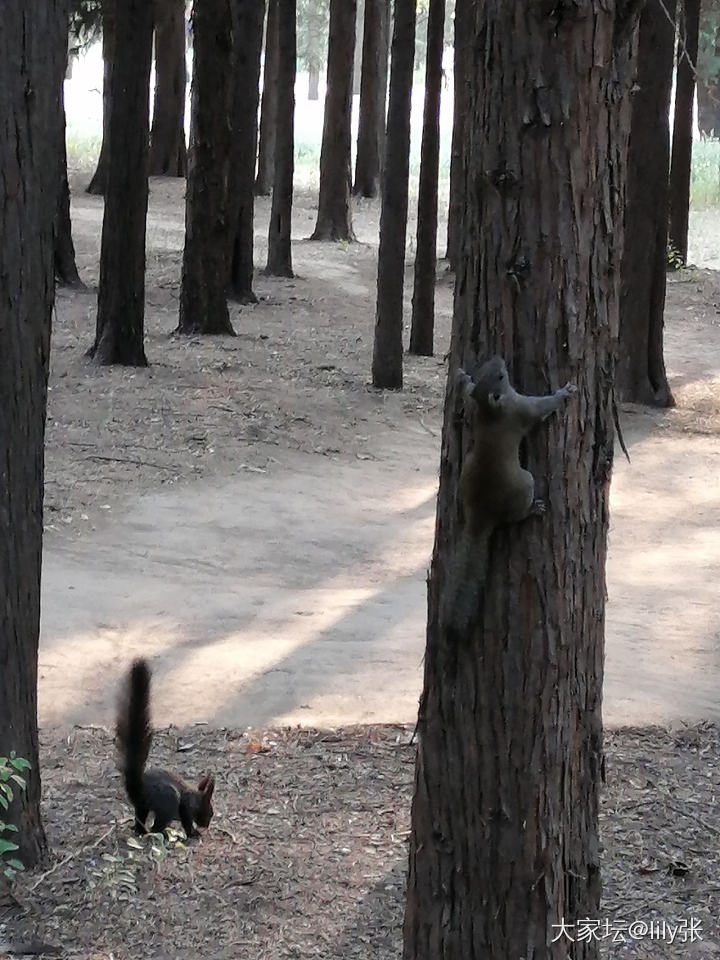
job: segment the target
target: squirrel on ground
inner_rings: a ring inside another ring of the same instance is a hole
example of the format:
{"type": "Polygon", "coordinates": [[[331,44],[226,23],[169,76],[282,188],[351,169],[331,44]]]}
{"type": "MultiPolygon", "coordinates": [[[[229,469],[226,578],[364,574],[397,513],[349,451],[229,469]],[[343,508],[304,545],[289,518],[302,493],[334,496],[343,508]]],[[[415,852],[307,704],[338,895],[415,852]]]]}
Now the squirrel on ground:
{"type": "Polygon", "coordinates": [[[212,798],[214,790],[214,777],[202,776],[196,789],[173,772],[155,768],[145,769],[152,739],[152,729],[150,719],[150,695],[151,671],[146,659],[138,659],[133,662],[122,688],[118,708],[116,730],[120,758],[119,767],[123,775],[126,792],[135,810],[135,831],[141,835],[147,832],[146,822],[150,812],[154,814],[153,833],[163,832],[173,820],[180,822],[188,838],[199,836],[194,824],[204,828],[209,826],[213,813],[212,798]]]}
{"type": "Polygon", "coordinates": [[[510,383],[505,362],[501,357],[494,357],[483,364],[475,380],[460,368],[458,378],[464,399],[472,400],[472,449],[463,462],[459,482],[459,490],[464,516],[464,524],[450,568],[440,618],[442,623],[459,633],[464,633],[477,609],[486,574],[489,541],[494,528],[501,524],[513,523],[544,512],[544,502],[536,498],[533,474],[521,467],[519,454],[522,439],[537,424],[543,421],[578,391],[574,384],[568,384],[550,395],[541,397],[524,396],[516,392],[510,383]]]}

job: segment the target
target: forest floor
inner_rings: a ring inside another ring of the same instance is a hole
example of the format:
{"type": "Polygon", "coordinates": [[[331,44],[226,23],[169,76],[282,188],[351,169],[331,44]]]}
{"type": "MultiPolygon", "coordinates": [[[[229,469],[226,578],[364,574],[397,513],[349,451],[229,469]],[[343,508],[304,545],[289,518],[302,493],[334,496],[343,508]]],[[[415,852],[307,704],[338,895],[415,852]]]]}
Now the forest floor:
{"type": "MultiPolygon", "coordinates": [[[[45,817],[53,855],[46,871],[20,880],[17,906],[0,913],[0,954],[33,936],[60,946],[62,955],[101,958],[267,957],[398,958],[414,751],[407,745],[418,705],[424,645],[425,575],[431,549],[453,281],[445,272],[438,282],[437,357],[405,359],[406,390],[382,394],[369,387],[374,311],[377,204],[358,204],[354,223],[361,243],[345,246],[304,241],[314,226],[316,194],[300,190],[295,210],[294,281],[257,277],[258,305],[231,309],[237,337],[207,340],[175,338],[183,232],[183,183],[152,181],[148,239],[147,370],[97,369],[82,356],[93,338],[102,202],[76,191],[72,214],[84,292],[59,291],[54,329],[49,410],[40,692],[45,817]],[[115,771],[111,735],[116,686],[132,655],[150,656],[156,673],[154,716],[159,726],[180,725],[158,735],[157,757],[193,774],[211,765],[218,778],[217,816],[203,842],[148,864],[148,851],[127,862],[127,809],[115,771]]],[[[643,935],[630,944],[605,943],[607,957],[719,957],[718,791],[720,496],[720,281],[713,271],[694,269],[672,277],[668,294],[667,363],[678,407],[663,412],[625,406],[622,415],[631,464],[618,456],[613,484],[605,701],[608,736],[608,781],[603,800],[603,916],[614,923],[699,918],[704,940],[688,945],[643,935]]],[[[268,204],[258,203],[256,263],[263,265],[268,204]]]]}

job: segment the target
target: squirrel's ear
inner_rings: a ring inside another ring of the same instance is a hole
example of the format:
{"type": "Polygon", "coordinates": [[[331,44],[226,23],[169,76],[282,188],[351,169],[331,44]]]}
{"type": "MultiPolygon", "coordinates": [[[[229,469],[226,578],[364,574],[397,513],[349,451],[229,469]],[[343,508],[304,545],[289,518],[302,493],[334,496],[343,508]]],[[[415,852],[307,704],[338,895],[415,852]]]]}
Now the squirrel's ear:
{"type": "Polygon", "coordinates": [[[204,776],[199,782],[198,789],[208,800],[212,797],[215,784],[214,777],[210,776],[204,776]]]}

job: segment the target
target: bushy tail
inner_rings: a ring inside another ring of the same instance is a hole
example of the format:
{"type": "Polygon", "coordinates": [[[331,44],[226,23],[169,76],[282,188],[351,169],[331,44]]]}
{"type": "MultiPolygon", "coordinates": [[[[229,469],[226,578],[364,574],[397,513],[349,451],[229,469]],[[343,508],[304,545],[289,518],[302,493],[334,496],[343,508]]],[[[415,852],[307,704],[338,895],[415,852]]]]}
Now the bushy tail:
{"type": "Polygon", "coordinates": [[[446,576],[440,614],[440,627],[461,637],[467,634],[470,624],[477,615],[486,578],[489,540],[493,528],[487,528],[474,535],[466,525],[460,536],[446,576]]]}
{"type": "Polygon", "coordinates": [[[120,768],[123,774],[127,795],[134,806],[141,807],[143,803],[143,773],[149,753],[152,737],[152,731],[150,721],[150,691],[151,673],[147,660],[137,659],[132,665],[121,692],[118,707],[116,729],[118,747],[120,752],[120,768]]]}

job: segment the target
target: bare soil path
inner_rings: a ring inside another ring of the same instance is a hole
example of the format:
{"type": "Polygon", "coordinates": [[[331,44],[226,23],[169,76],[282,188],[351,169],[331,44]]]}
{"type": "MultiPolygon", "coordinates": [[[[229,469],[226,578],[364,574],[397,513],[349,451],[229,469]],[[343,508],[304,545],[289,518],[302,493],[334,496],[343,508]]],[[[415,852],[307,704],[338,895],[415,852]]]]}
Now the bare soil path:
{"type": "MultiPolygon", "coordinates": [[[[60,293],[52,359],[40,694],[43,725],[110,724],[117,680],[134,654],[152,656],[157,672],[155,715],[159,724],[199,721],[231,727],[303,723],[314,726],[414,721],[422,674],[426,570],[432,546],[437,465],[452,291],[447,276],[438,285],[438,358],[408,361],[406,391],[382,396],[367,387],[374,319],[376,206],[359,206],[355,226],[363,243],[348,247],[302,242],[295,245],[296,280],[258,279],[259,305],[232,311],[237,337],[200,342],[174,339],[183,223],[182,184],[154,181],[149,222],[148,371],[96,370],[81,355],[93,336],[95,293],[60,293]]],[[[719,283],[713,272],[688,271],[669,287],[667,361],[679,406],[670,412],[623,411],[632,464],[616,459],[610,556],[605,715],[611,725],[720,718],[720,349],[719,283]]],[[[101,202],[80,194],[73,209],[81,273],[90,286],[96,284],[101,202]]],[[[298,240],[312,231],[314,195],[300,195],[295,224],[298,240]]],[[[258,209],[258,241],[261,248],[268,210],[258,209]]]]}

